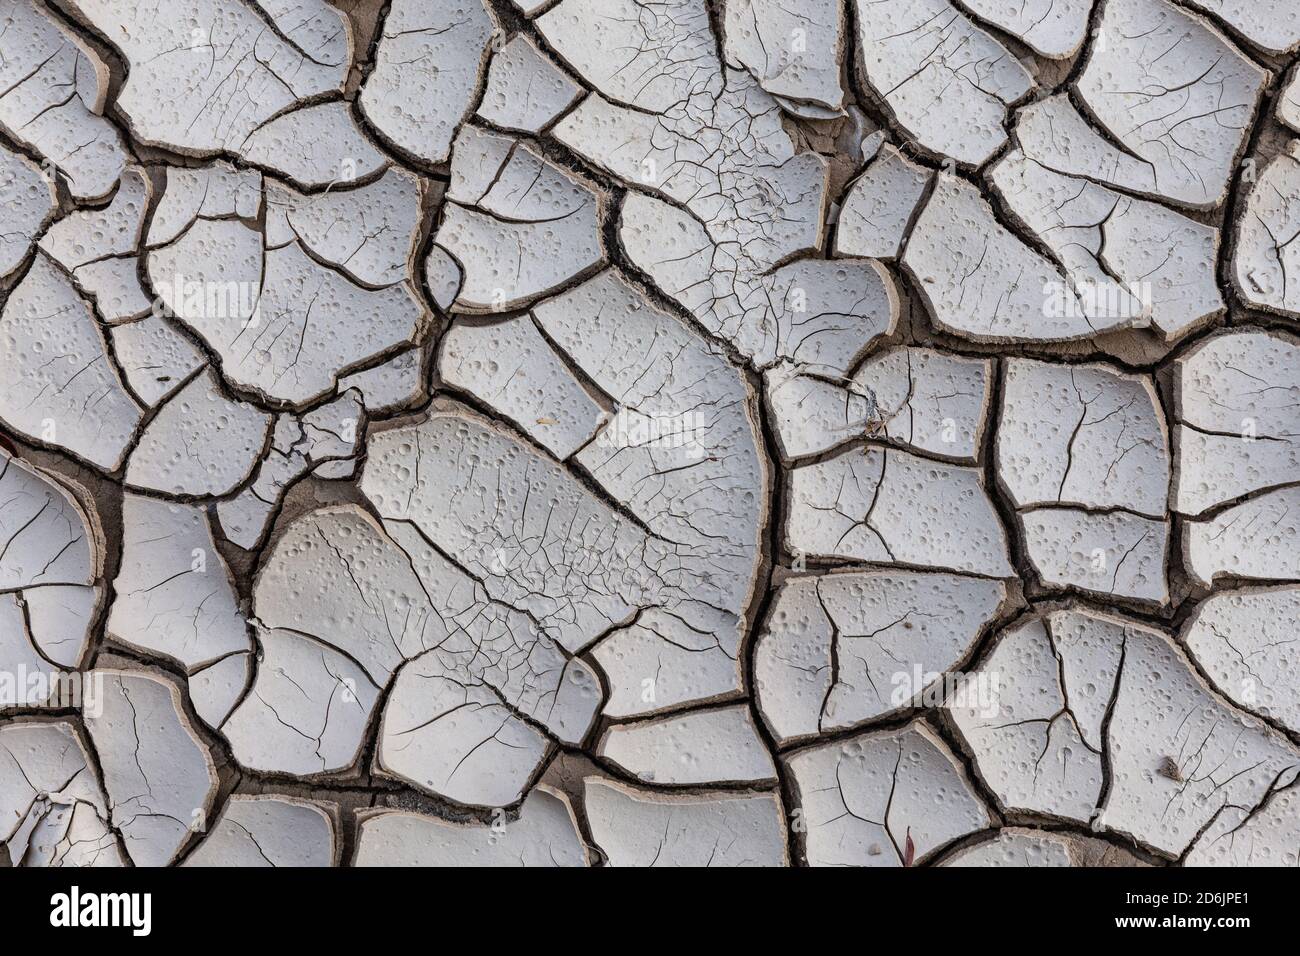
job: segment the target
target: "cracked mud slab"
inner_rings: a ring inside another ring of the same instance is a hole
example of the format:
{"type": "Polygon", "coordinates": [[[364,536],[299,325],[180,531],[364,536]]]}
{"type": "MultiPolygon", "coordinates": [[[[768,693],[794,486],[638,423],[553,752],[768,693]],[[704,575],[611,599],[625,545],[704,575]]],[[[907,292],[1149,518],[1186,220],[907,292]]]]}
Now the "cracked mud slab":
{"type": "Polygon", "coordinates": [[[297,0],[11,0],[0,13],[0,859],[12,866],[1295,866],[1300,792],[1300,693],[1300,8],[1287,0],[662,0],[297,0]]]}

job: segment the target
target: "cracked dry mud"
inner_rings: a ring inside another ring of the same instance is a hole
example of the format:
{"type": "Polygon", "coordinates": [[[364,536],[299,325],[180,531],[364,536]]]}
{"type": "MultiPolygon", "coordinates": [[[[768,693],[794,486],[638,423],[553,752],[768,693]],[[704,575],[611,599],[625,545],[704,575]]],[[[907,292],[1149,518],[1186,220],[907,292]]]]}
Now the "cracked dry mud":
{"type": "Polygon", "coordinates": [[[1137,866],[1300,865],[1300,3],[1191,0],[279,0],[4,0],[0,24],[0,866],[772,865],[1137,866]]]}

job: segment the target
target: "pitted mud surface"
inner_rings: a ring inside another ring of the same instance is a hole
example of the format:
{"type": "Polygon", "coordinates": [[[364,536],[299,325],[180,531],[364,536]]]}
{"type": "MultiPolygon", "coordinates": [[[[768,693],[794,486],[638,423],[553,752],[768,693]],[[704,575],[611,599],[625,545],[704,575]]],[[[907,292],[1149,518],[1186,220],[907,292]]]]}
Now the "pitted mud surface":
{"type": "Polygon", "coordinates": [[[0,22],[0,866],[449,865],[1296,866],[1300,830],[1300,3],[1154,0],[178,0],[6,0],[0,22]]]}

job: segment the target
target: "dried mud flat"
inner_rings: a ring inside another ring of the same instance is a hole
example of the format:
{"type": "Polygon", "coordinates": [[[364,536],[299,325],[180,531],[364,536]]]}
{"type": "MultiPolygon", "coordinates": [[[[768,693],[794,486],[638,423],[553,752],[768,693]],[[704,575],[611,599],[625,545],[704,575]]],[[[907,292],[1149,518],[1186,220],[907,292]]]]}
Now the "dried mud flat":
{"type": "Polygon", "coordinates": [[[0,866],[442,865],[1297,866],[1300,837],[1300,3],[1295,0],[336,0],[5,0],[0,28],[0,866]]]}

